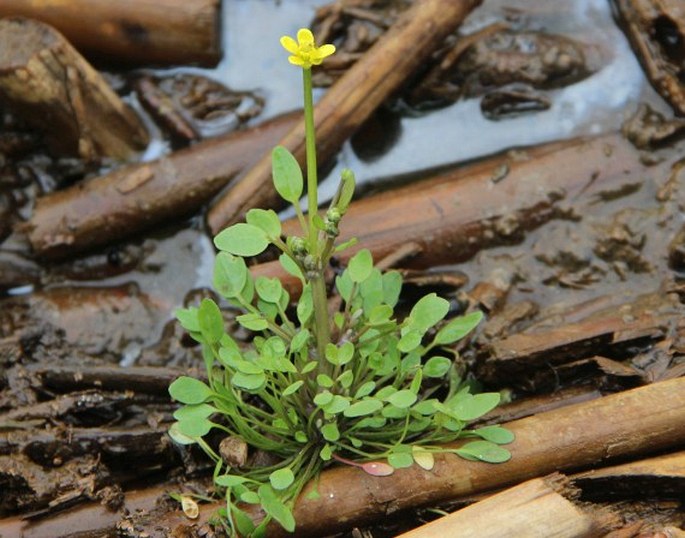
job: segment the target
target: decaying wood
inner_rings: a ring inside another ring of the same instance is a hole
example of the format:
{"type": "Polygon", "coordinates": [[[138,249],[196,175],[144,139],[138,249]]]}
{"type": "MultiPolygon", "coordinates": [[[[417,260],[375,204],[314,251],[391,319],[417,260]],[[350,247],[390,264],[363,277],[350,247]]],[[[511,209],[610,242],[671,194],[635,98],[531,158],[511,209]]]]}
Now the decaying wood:
{"type": "Polygon", "coordinates": [[[143,2],[136,0],[54,0],[47,2],[37,2],[22,0],[3,0],[0,4],[0,16],[23,16],[40,20],[56,27],[78,48],[109,61],[138,64],[149,63],[166,65],[173,64],[190,64],[215,65],[221,57],[220,16],[220,0],[165,0],[161,2],[143,2]]]}
{"type": "Polygon", "coordinates": [[[574,475],[573,483],[583,491],[582,499],[594,502],[658,499],[658,500],[681,499],[685,496],[685,452],[681,451],[672,454],[590,471],[574,475]]]}
{"type": "Polygon", "coordinates": [[[685,66],[683,59],[685,52],[685,8],[681,0],[613,0],[625,31],[648,77],[655,88],[679,115],[685,115],[685,88],[683,81],[685,74],[685,66]]]}
{"type": "MultiPolygon", "coordinates": [[[[317,486],[318,498],[307,498],[307,489],[295,509],[298,537],[325,535],[371,521],[399,510],[451,500],[501,488],[556,471],[586,468],[616,459],[662,451],[685,444],[685,379],[677,379],[651,385],[551,411],[505,424],[516,434],[516,440],[509,447],[513,455],[509,462],[497,466],[467,461],[451,455],[438,456],[433,470],[425,471],[415,466],[399,470],[389,477],[373,477],[356,468],[340,467],[324,472],[317,486]]],[[[0,533],[9,533],[22,528],[25,537],[69,536],[61,525],[72,516],[68,511],[63,517],[31,524],[16,519],[0,520],[0,533]]],[[[88,536],[95,536],[114,526],[116,519],[106,514],[98,506],[88,505],[77,509],[79,516],[78,530],[88,536]]],[[[196,525],[178,512],[155,516],[144,529],[152,537],[168,536],[171,530],[196,525]]],[[[161,488],[133,493],[132,500],[149,499],[161,493],[161,488]]],[[[218,508],[219,504],[203,506],[200,522],[204,521],[218,508]]],[[[274,527],[269,537],[285,536],[282,530],[274,527]]]]}
{"type": "MultiPolygon", "coordinates": [[[[421,247],[421,254],[403,262],[403,267],[422,268],[466,261],[480,250],[499,245],[517,243],[523,240],[525,233],[553,219],[578,214],[605,192],[616,190],[627,184],[640,183],[647,178],[667,178],[676,156],[651,166],[643,163],[632,145],[617,133],[594,138],[546,144],[520,152],[508,153],[467,165],[411,185],[353,202],[341,223],[340,242],[358,237],[358,245],[341,253],[340,260],[344,262],[359,248],[368,248],[376,259],[383,258],[410,241],[421,247]],[[508,172],[503,179],[496,179],[503,168],[508,172]]],[[[288,276],[277,261],[253,267],[254,275],[279,276],[293,290],[297,288],[297,279],[288,276]]],[[[284,223],[285,234],[295,234],[299,225],[295,219],[284,223]]]]}
{"type": "Polygon", "coordinates": [[[78,156],[88,161],[94,161],[104,156],[124,160],[144,148],[148,140],[148,135],[140,119],[116,94],[107,83],[66,40],[61,34],[46,24],[31,20],[18,18],[0,19],[0,96],[16,115],[43,133],[50,149],[57,155],[78,156]]]}
{"type": "Polygon", "coordinates": [[[591,507],[574,502],[580,492],[571,485],[567,478],[557,473],[543,478],[534,479],[509,489],[408,532],[401,534],[399,538],[434,538],[438,537],[465,538],[471,536],[482,538],[520,537],[531,538],[587,538],[601,535],[617,527],[619,519],[609,511],[591,507]]]}
{"type": "Polygon", "coordinates": [[[294,114],[288,114],[248,129],[207,141],[152,162],[123,167],[78,186],[56,192],[39,199],[32,217],[26,224],[25,230],[34,252],[41,257],[65,257],[88,248],[119,240],[169,219],[176,219],[192,214],[246,167],[254,162],[289,130],[297,119],[294,114]]]}
{"type": "MultiPolygon", "coordinates": [[[[424,0],[403,13],[383,37],[340,79],[327,92],[315,107],[314,118],[318,144],[317,149],[320,162],[324,162],[335,154],[342,145],[371,114],[374,110],[405,82],[410,75],[428,58],[447,35],[455,29],[474,8],[480,4],[482,0],[464,0],[458,3],[451,0],[424,0]]],[[[280,202],[271,183],[271,153],[266,153],[241,181],[228,191],[208,213],[208,222],[213,232],[217,233],[226,225],[240,220],[246,211],[253,207],[276,207],[280,202]]],[[[294,154],[302,166],[305,161],[305,137],[304,122],[300,121],[280,142],[294,154]]]]}
{"type": "MultiPolygon", "coordinates": [[[[661,339],[679,326],[683,314],[678,302],[661,294],[653,294],[633,299],[630,303],[609,308],[590,317],[574,323],[563,323],[515,334],[487,345],[487,357],[480,371],[483,379],[489,382],[530,383],[533,370],[541,366],[547,370],[552,366],[582,358],[593,358],[600,368],[613,368],[614,375],[627,376],[630,370],[621,368],[620,363],[610,364],[602,357],[596,357],[597,353],[608,347],[661,339]]],[[[632,374],[639,379],[640,373],[633,369],[632,374]]]]}
{"type": "MultiPolygon", "coordinates": [[[[503,487],[552,472],[599,465],[614,458],[640,455],[682,445],[685,441],[685,378],[662,382],[544,413],[505,424],[516,435],[516,439],[509,447],[513,456],[509,463],[490,465],[467,461],[451,455],[438,456],[433,471],[424,471],[416,466],[396,471],[393,475],[381,478],[373,477],[356,468],[340,467],[323,473],[317,485],[318,499],[308,498],[309,486],[303,493],[295,508],[298,536],[320,536],[368,522],[402,509],[436,503],[503,487]]],[[[156,520],[157,525],[173,528],[183,522],[183,517],[178,514],[173,518],[156,520]]],[[[285,536],[282,531],[275,528],[269,536],[285,536]]],[[[203,513],[207,516],[218,506],[208,506],[203,513]]]]}
{"type": "Polygon", "coordinates": [[[169,386],[179,375],[193,375],[201,378],[202,374],[198,372],[192,374],[175,369],[160,367],[154,367],[134,366],[123,368],[116,366],[97,366],[79,367],[55,366],[50,368],[35,370],[44,387],[61,392],[85,389],[97,388],[102,390],[115,391],[123,390],[152,395],[167,395],[169,386]]]}

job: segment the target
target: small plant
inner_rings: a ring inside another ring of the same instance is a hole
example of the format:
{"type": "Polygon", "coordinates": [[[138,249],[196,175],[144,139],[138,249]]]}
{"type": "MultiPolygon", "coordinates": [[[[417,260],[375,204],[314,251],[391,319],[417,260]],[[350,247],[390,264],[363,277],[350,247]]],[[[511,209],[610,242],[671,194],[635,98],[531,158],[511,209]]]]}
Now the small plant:
{"type": "Polygon", "coordinates": [[[401,321],[394,316],[403,281],[397,271],[382,272],[374,267],[369,250],[359,250],[334,282],[341,306],[330,314],[324,273],[333,255],[353,245],[353,241],[336,246],[340,223],[352,199],[355,183],[352,172],[344,170],[337,192],[323,218],[318,214],[316,166],[311,79],[311,68],[336,50],[331,44],[316,47],[310,30],[301,29],[296,40],[284,36],[280,42],[291,53],[290,62],[301,67],[304,79],[308,212],[305,216],[298,205],[304,188],[303,174],[295,158],[283,146],[274,148],[272,155],[274,187],[283,199],[294,205],[303,235],[283,239],[280,220],[273,210],[251,209],[244,222],[230,227],[216,235],[215,290],[227,301],[245,311],[236,321],[255,334],[251,347],[241,348],[225,330],[221,311],[215,302],[205,298],[199,306],[177,311],[178,320],[202,346],[208,382],[181,376],[168,389],[173,398],[183,404],[169,433],[179,444],[197,443],[215,462],[214,483],[226,498],[221,520],[231,535],[262,536],[272,518],[289,531],[296,529],[292,508],[303,487],[333,461],[356,466],[373,475],[383,476],[414,464],[431,470],[434,452],[450,452],[469,459],[503,463],[511,456],[501,445],[513,441],[512,433],[495,425],[468,431],[467,424],[494,408],[500,401],[499,393],[472,394],[459,375],[450,346],[468,334],[482,319],[480,311],[456,318],[437,328],[448,314],[449,302],[433,293],[422,297],[401,321]],[[271,244],[281,251],[280,261],[285,270],[301,279],[302,293],[294,309],[288,293],[278,278],[253,278],[243,258],[261,254],[271,244]],[[238,503],[260,504],[267,517],[256,527],[238,503]],[[249,465],[246,455],[248,449],[270,453],[276,463],[261,466],[249,465]],[[204,438],[212,429],[226,433],[218,449],[204,438]],[[463,437],[478,438],[456,449],[441,445],[463,437]]]}

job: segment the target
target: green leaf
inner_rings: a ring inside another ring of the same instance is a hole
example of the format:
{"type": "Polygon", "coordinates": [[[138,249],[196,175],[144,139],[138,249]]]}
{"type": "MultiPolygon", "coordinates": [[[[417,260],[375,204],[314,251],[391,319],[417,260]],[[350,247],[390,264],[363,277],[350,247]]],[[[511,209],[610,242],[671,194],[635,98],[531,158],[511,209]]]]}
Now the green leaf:
{"type": "Polygon", "coordinates": [[[291,469],[287,468],[283,468],[272,472],[269,476],[269,480],[272,487],[276,490],[283,490],[288,488],[294,481],[294,475],[291,469]]]}
{"type": "Polygon", "coordinates": [[[331,459],[332,455],[332,450],[330,446],[331,445],[326,444],[321,450],[319,456],[320,454],[320,458],[324,461],[328,461],[331,459]]]}
{"type": "Polygon", "coordinates": [[[190,332],[200,332],[200,326],[198,318],[198,308],[194,307],[192,307],[185,309],[180,309],[176,310],[175,315],[182,327],[186,330],[190,332]]]}
{"type": "Polygon", "coordinates": [[[344,365],[351,361],[353,357],[354,353],[354,344],[351,342],[346,342],[338,348],[338,352],[337,357],[339,365],[344,365]]]}
{"type": "Polygon", "coordinates": [[[507,429],[500,426],[487,426],[473,430],[473,432],[487,441],[498,444],[507,444],[511,442],[515,439],[514,433],[507,429]]]}
{"type": "Polygon", "coordinates": [[[425,470],[429,471],[433,469],[435,463],[433,454],[429,451],[422,447],[418,446],[412,446],[412,455],[414,460],[419,466],[425,470]]]}
{"type": "Polygon", "coordinates": [[[279,194],[284,200],[293,204],[298,203],[303,191],[303,178],[302,171],[299,164],[293,155],[284,146],[276,146],[272,152],[272,170],[274,187],[279,194]]]}
{"type": "Polygon", "coordinates": [[[414,460],[411,453],[401,452],[399,453],[391,453],[388,457],[388,463],[395,469],[411,467],[414,462],[414,460]]]}
{"type": "Polygon", "coordinates": [[[376,383],[372,381],[367,381],[360,386],[357,390],[354,396],[355,399],[360,399],[370,394],[376,387],[376,383]]]}
{"type": "Polygon", "coordinates": [[[464,316],[454,318],[438,331],[434,340],[434,344],[439,345],[444,345],[451,344],[463,338],[479,324],[483,318],[483,313],[480,311],[475,311],[464,316]]]}
{"type": "Polygon", "coordinates": [[[215,258],[213,279],[214,287],[220,295],[229,299],[239,296],[246,283],[248,270],[243,258],[231,254],[227,252],[219,252],[215,258]]]}
{"type": "Polygon", "coordinates": [[[349,261],[347,269],[349,272],[349,276],[352,281],[356,283],[361,283],[369,277],[373,268],[373,261],[371,253],[368,249],[362,249],[353,256],[349,261]]]}
{"type": "Polygon", "coordinates": [[[369,324],[374,325],[382,324],[387,322],[393,314],[393,310],[391,306],[384,304],[379,305],[371,309],[368,316],[369,324]]]}
{"type": "Polygon", "coordinates": [[[338,292],[345,302],[350,302],[351,297],[354,284],[349,275],[349,270],[345,270],[341,275],[336,277],[335,281],[338,292]]]}
{"type": "Polygon", "coordinates": [[[211,430],[213,423],[206,419],[190,419],[188,420],[179,420],[177,423],[179,432],[184,435],[191,438],[198,438],[204,436],[211,430]]]}
{"type": "Polygon", "coordinates": [[[202,404],[192,405],[188,405],[180,408],[173,413],[173,417],[177,420],[199,420],[207,418],[218,411],[216,408],[203,402],[202,404]]]}
{"type": "Polygon", "coordinates": [[[213,391],[204,383],[197,379],[185,376],[181,376],[170,385],[168,390],[171,397],[178,402],[185,404],[201,404],[213,395],[213,391]]]}
{"type": "Polygon", "coordinates": [[[301,374],[306,374],[312,371],[317,368],[319,362],[315,361],[310,361],[304,365],[301,370],[301,374]]]}
{"type": "Polygon", "coordinates": [[[176,443],[182,445],[191,445],[197,442],[195,438],[189,437],[185,435],[179,431],[179,422],[174,422],[170,427],[168,433],[172,440],[176,443]]]}
{"type": "Polygon", "coordinates": [[[321,429],[321,433],[326,441],[333,442],[340,440],[340,433],[336,424],[334,423],[328,423],[323,425],[321,429]]]}
{"type": "Polygon", "coordinates": [[[500,403],[500,394],[495,392],[484,393],[473,395],[468,394],[458,395],[447,403],[448,406],[452,412],[454,417],[465,422],[475,420],[493,409],[500,403]]]}
{"type": "Polygon", "coordinates": [[[337,414],[341,412],[350,407],[350,401],[344,397],[339,395],[335,395],[330,403],[323,406],[323,410],[327,413],[332,414],[337,414]]]}
{"type": "Polygon", "coordinates": [[[304,326],[312,315],[313,311],[313,299],[310,285],[306,284],[303,288],[296,310],[298,319],[301,325],[304,326]]]}
{"type": "Polygon", "coordinates": [[[270,278],[259,276],[255,282],[255,288],[257,293],[260,298],[269,303],[278,304],[280,301],[281,295],[283,290],[281,282],[278,278],[270,278]]]}
{"type": "Polygon", "coordinates": [[[266,378],[265,374],[245,374],[241,372],[236,372],[231,379],[231,384],[238,388],[249,391],[256,391],[262,388],[266,382],[266,378]]]}
{"type": "Polygon", "coordinates": [[[478,460],[490,463],[502,463],[508,461],[511,457],[511,453],[507,450],[495,444],[488,441],[474,441],[466,444],[455,451],[459,456],[472,460],[478,460]]]}
{"type": "Polygon", "coordinates": [[[338,253],[343,251],[357,244],[358,242],[357,238],[351,238],[351,239],[342,243],[341,243],[334,248],[333,252],[337,254],[338,253]]]}
{"type": "Polygon", "coordinates": [[[225,251],[238,256],[254,256],[259,254],[265,250],[269,244],[266,234],[259,228],[250,224],[244,223],[238,223],[227,228],[220,232],[214,239],[215,246],[220,250],[225,251]]]}
{"type": "Polygon", "coordinates": [[[397,345],[397,349],[402,352],[406,353],[410,352],[415,349],[421,344],[423,333],[416,330],[409,330],[402,336],[397,345]]]}
{"type": "Polygon", "coordinates": [[[240,325],[250,330],[255,331],[261,331],[267,329],[268,325],[268,321],[259,314],[253,313],[250,313],[238,316],[237,315],[236,319],[240,325]]]}
{"type": "Polygon", "coordinates": [[[328,388],[332,387],[334,383],[332,379],[327,375],[323,374],[320,374],[316,376],[316,381],[319,386],[324,388],[328,388]]]}
{"type": "Polygon", "coordinates": [[[443,377],[449,370],[453,362],[444,357],[431,357],[426,363],[423,367],[424,376],[435,378],[443,377]]]}
{"type": "Polygon", "coordinates": [[[260,504],[261,500],[257,493],[249,490],[240,493],[240,500],[245,503],[252,504],[260,504]]]}
{"type": "Polygon", "coordinates": [[[419,390],[420,390],[423,379],[423,374],[421,369],[417,369],[412,380],[409,390],[414,394],[418,394],[419,390]]]}
{"type": "Polygon", "coordinates": [[[397,271],[388,271],[382,275],[383,285],[383,302],[392,307],[394,307],[398,302],[402,287],[402,275],[397,271]]]}
{"type": "Polygon", "coordinates": [[[338,377],[336,381],[345,389],[349,388],[354,380],[354,374],[351,370],[347,370],[338,377]]]}
{"type": "Polygon", "coordinates": [[[354,174],[350,169],[344,168],[341,173],[341,178],[339,186],[336,207],[342,215],[345,213],[353,197],[356,183],[354,174]]]}
{"type": "Polygon", "coordinates": [[[198,312],[198,319],[200,326],[201,332],[207,343],[211,344],[218,343],[221,339],[224,333],[224,328],[223,317],[219,308],[213,300],[204,297],[201,303],[198,312]]]}
{"type": "Polygon", "coordinates": [[[324,390],[316,395],[313,400],[317,406],[322,407],[331,403],[333,399],[333,395],[330,391],[324,390]]]}
{"type": "Polygon", "coordinates": [[[230,488],[244,483],[248,481],[248,479],[244,477],[235,475],[222,475],[218,476],[214,479],[214,483],[222,487],[230,488]]]}
{"type": "Polygon", "coordinates": [[[310,338],[311,334],[308,329],[301,329],[293,338],[290,344],[290,348],[292,352],[298,352],[306,345],[310,338]]]}
{"type": "Polygon", "coordinates": [[[246,222],[251,225],[256,227],[262,230],[268,238],[273,239],[279,238],[281,234],[281,222],[275,211],[269,209],[267,210],[255,208],[248,211],[246,215],[246,222]]]}
{"type": "Polygon", "coordinates": [[[423,333],[436,324],[446,316],[449,310],[449,302],[433,293],[423,297],[415,304],[410,313],[409,317],[410,321],[410,325],[413,329],[423,333]]]}
{"type": "Polygon", "coordinates": [[[271,486],[263,483],[258,489],[258,493],[261,504],[265,512],[276,520],[283,528],[289,532],[294,532],[296,524],[291,510],[280,500],[271,486]]]}
{"type": "Polygon", "coordinates": [[[279,262],[286,272],[298,278],[304,283],[304,277],[299,267],[295,261],[291,257],[284,253],[279,256],[279,262]]]}
{"type": "Polygon", "coordinates": [[[382,273],[374,267],[369,275],[360,285],[360,294],[363,299],[363,303],[362,307],[365,312],[371,312],[376,307],[380,305],[383,301],[383,294],[382,273]]]}
{"type": "Polygon", "coordinates": [[[411,406],[415,403],[417,399],[417,395],[412,391],[407,389],[403,389],[396,392],[384,399],[394,406],[401,409],[405,409],[411,406]]]}
{"type": "Polygon", "coordinates": [[[256,535],[252,534],[255,530],[255,526],[253,521],[251,517],[245,512],[234,505],[231,505],[231,513],[237,529],[239,534],[242,536],[253,536],[258,537],[256,535]]]}
{"type": "Polygon", "coordinates": [[[375,399],[368,399],[359,401],[351,405],[343,411],[343,416],[350,418],[363,416],[375,413],[383,407],[383,403],[379,400],[375,399]]]}
{"type": "Polygon", "coordinates": [[[291,384],[283,390],[282,396],[288,396],[298,391],[300,387],[304,384],[304,381],[300,380],[291,384]]]}
{"type": "Polygon", "coordinates": [[[433,415],[436,411],[434,404],[440,402],[436,399],[433,398],[429,399],[420,401],[413,406],[412,410],[424,416],[429,416],[433,415]]]}

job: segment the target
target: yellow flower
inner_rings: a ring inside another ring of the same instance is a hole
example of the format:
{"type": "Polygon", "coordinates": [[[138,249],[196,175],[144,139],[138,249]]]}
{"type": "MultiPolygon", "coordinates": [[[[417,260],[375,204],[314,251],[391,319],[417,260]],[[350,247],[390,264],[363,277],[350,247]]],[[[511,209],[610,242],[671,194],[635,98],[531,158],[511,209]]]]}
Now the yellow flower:
{"type": "Polygon", "coordinates": [[[313,34],[309,29],[300,29],[297,33],[297,42],[289,36],[285,36],[281,37],[280,42],[285,49],[293,55],[288,58],[291,63],[306,69],[310,69],[312,65],[320,65],[325,57],[332,55],[335,51],[335,46],[331,44],[325,44],[320,47],[316,47],[313,34]]]}

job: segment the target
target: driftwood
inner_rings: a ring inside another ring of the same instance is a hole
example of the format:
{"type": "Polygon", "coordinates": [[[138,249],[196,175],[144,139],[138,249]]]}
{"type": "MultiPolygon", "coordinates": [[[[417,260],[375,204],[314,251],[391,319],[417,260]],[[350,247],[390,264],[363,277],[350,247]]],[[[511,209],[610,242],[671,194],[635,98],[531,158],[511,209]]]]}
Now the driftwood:
{"type": "Polygon", "coordinates": [[[475,536],[482,538],[518,537],[533,538],[587,538],[601,535],[617,527],[620,519],[607,510],[596,508],[575,502],[580,492],[571,485],[566,477],[557,473],[544,478],[534,479],[509,489],[408,532],[402,534],[397,538],[432,538],[439,537],[464,538],[475,536]]]}
{"type": "MultiPolygon", "coordinates": [[[[520,152],[502,154],[473,164],[462,166],[433,178],[415,182],[408,186],[353,202],[341,224],[340,242],[355,237],[359,239],[358,246],[342,252],[340,258],[344,262],[360,247],[371,249],[375,260],[390,255],[406,243],[418,244],[421,254],[404,260],[402,267],[423,268],[444,264],[464,262],[482,249],[521,242],[527,232],[555,218],[563,218],[583,210],[582,206],[628,184],[641,183],[646,178],[667,178],[676,156],[651,166],[644,164],[631,144],[617,133],[594,138],[550,143],[520,152]],[[500,170],[506,170],[505,178],[500,178],[500,170]]],[[[299,282],[285,273],[277,261],[253,267],[254,275],[279,276],[294,291],[299,282]]],[[[295,219],[284,224],[284,233],[294,234],[299,227],[295,219]]]]}
{"type": "Polygon", "coordinates": [[[656,499],[662,500],[671,499],[682,499],[685,495],[685,452],[681,451],[676,453],[658,457],[590,471],[578,474],[573,477],[573,484],[583,490],[583,500],[595,502],[656,499]]]}
{"type": "MultiPolygon", "coordinates": [[[[407,79],[434,51],[448,34],[453,31],[482,0],[426,0],[416,3],[402,15],[381,39],[340,79],[327,92],[315,107],[314,119],[318,143],[318,157],[322,163],[333,156],[341,146],[372,113],[383,102],[404,83],[407,79]]],[[[253,207],[275,207],[280,203],[271,181],[271,153],[266,153],[244,178],[226,193],[208,213],[209,226],[215,234],[229,224],[241,219],[245,212],[253,207]]],[[[305,160],[305,134],[303,121],[296,125],[279,143],[291,150],[302,166],[305,160]]]]}
{"type": "Polygon", "coordinates": [[[16,115],[44,133],[49,149],[59,155],[79,156],[89,162],[104,156],[125,160],[146,146],[148,135],[140,119],[116,94],[107,83],[66,40],[61,34],[46,24],[22,18],[0,19],[0,96],[16,115]]]}
{"type": "Polygon", "coordinates": [[[162,2],[141,2],[137,0],[52,0],[48,3],[22,0],[3,0],[0,4],[0,16],[24,16],[40,20],[56,27],[78,48],[107,60],[124,63],[184,64],[215,65],[221,57],[220,28],[220,0],[166,0],[162,2]]]}
{"type": "MultiPolygon", "coordinates": [[[[308,499],[305,491],[295,510],[298,537],[326,535],[361,524],[400,510],[456,499],[505,487],[552,472],[586,468],[616,459],[662,451],[685,444],[685,378],[654,384],[583,403],[573,405],[506,424],[516,435],[516,440],[509,447],[514,457],[508,462],[497,466],[467,461],[451,455],[438,456],[433,471],[424,471],[417,467],[399,470],[389,477],[371,477],[359,469],[348,467],[334,468],[322,474],[317,489],[320,495],[317,499],[308,499]]],[[[27,537],[50,536],[69,536],[62,525],[66,519],[87,536],[95,536],[114,526],[117,518],[106,514],[98,507],[90,505],[78,509],[78,519],[68,512],[61,518],[32,523],[16,519],[0,520],[0,533],[27,537]]],[[[168,530],[193,525],[180,512],[155,516],[145,530],[152,536],[168,536],[168,530]]],[[[163,490],[156,489],[136,492],[130,501],[151,500],[163,490]]],[[[203,506],[200,522],[205,521],[220,505],[203,506]]],[[[274,527],[269,537],[286,536],[274,527]]]]}
{"type": "Polygon", "coordinates": [[[35,254],[44,257],[65,257],[88,248],[116,241],[166,220],[179,218],[192,214],[246,167],[254,162],[280,139],[293,125],[296,116],[289,114],[274,119],[252,128],[207,141],[152,162],[124,167],[80,185],[39,198],[32,218],[26,224],[26,232],[35,254]]]}
{"type": "MultiPolygon", "coordinates": [[[[491,383],[530,383],[533,370],[541,367],[547,370],[553,366],[583,358],[591,358],[600,369],[613,370],[613,376],[629,376],[629,367],[621,368],[621,364],[595,355],[609,346],[624,346],[637,343],[662,339],[670,332],[677,328],[682,318],[682,309],[677,301],[660,294],[636,297],[627,304],[617,305],[574,323],[557,323],[553,326],[533,329],[498,340],[487,346],[487,357],[480,371],[483,379],[491,383]]],[[[639,372],[632,370],[633,377],[639,378],[639,372]]]]}
{"type": "Polygon", "coordinates": [[[682,61],[685,50],[685,12],[681,0],[612,0],[620,20],[637,56],[651,83],[664,99],[670,103],[676,113],[682,116],[685,115],[685,88],[682,81],[685,76],[685,66],[682,61]]]}

